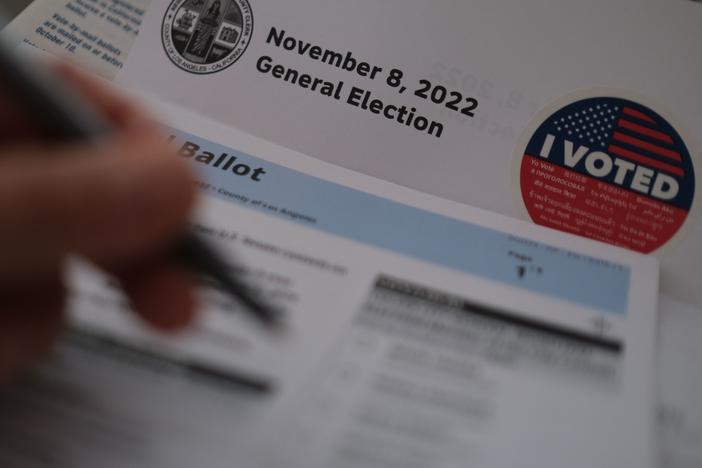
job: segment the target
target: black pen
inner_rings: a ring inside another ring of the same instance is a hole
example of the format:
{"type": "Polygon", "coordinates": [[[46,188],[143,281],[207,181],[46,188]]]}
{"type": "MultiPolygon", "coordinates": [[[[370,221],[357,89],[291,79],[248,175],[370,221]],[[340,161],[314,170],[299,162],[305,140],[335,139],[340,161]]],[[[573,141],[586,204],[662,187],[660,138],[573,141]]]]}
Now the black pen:
{"type": "MultiPolygon", "coordinates": [[[[4,41],[0,41],[0,75],[4,84],[10,87],[20,98],[46,133],[47,137],[63,141],[96,140],[113,132],[113,126],[85,98],[57,77],[53,79],[53,72],[19,55],[4,41]]],[[[213,279],[225,291],[239,301],[253,317],[269,328],[276,328],[280,323],[281,318],[278,311],[255,297],[244,283],[232,273],[231,269],[213,247],[194,233],[189,233],[175,246],[174,255],[192,269],[213,279]]]]}

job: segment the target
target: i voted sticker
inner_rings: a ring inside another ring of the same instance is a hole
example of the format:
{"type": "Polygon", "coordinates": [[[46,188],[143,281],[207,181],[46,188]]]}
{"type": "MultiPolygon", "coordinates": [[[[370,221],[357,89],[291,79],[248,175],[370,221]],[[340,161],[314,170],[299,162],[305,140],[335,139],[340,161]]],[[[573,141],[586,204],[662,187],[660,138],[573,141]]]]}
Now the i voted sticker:
{"type": "Polygon", "coordinates": [[[684,224],[691,210],[695,194],[695,177],[692,159],[688,147],[674,127],[656,111],[636,100],[620,97],[604,95],[574,99],[548,110],[527,134],[518,150],[520,159],[518,175],[521,199],[530,218],[538,224],[646,253],[653,252],[671,240],[684,224]]]}

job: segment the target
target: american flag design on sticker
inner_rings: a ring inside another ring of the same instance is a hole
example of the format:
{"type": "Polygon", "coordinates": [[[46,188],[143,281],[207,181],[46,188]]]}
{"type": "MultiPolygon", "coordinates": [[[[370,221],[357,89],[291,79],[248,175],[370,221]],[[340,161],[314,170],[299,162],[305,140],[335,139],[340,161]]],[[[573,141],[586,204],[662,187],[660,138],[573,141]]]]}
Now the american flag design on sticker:
{"type": "Polygon", "coordinates": [[[520,190],[527,212],[535,223],[646,253],[654,251],[670,240],[682,226],[692,206],[695,188],[694,168],[691,156],[682,138],[666,119],[645,105],[621,97],[593,97],[571,102],[545,119],[531,137],[524,151],[520,172],[520,190]]]}

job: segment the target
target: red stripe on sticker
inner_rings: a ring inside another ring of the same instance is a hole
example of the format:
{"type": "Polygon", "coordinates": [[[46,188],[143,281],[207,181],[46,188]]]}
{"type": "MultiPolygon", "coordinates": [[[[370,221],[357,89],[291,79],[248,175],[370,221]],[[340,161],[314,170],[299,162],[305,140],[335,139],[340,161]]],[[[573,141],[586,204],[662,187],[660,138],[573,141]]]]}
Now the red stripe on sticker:
{"type": "Polygon", "coordinates": [[[652,144],[640,139],[615,131],[613,134],[614,139],[651,152],[661,156],[673,159],[677,161],[682,161],[681,155],[677,152],[652,144]]]}
{"type": "Polygon", "coordinates": [[[664,133],[620,118],[618,121],[618,125],[621,127],[646,136],[663,141],[670,144],[674,144],[672,138],[668,135],[664,133]]]}
{"type": "Polygon", "coordinates": [[[685,172],[680,168],[639,154],[615,145],[609,145],[608,151],[619,156],[624,157],[628,159],[633,160],[646,165],[652,167],[683,177],[685,172]]]}
{"type": "Polygon", "coordinates": [[[638,119],[648,122],[655,125],[655,121],[650,117],[634,109],[628,107],[624,107],[623,109],[623,113],[638,119]]]}

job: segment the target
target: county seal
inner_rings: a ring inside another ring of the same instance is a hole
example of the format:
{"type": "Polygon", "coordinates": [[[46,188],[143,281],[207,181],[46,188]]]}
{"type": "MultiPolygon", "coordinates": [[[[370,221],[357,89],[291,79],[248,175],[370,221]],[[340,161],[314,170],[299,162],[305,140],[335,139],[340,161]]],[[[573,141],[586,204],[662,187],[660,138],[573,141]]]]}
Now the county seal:
{"type": "Polygon", "coordinates": [[[181,69],[194,74],[211,74],[225,69],[237,61],[245,51],[250,41],[253,31],[253,18],[251,8],[247,0],[173,0],[166,11],[162,25],[162,41],[165,51],[172,62],[181,69]]]}

